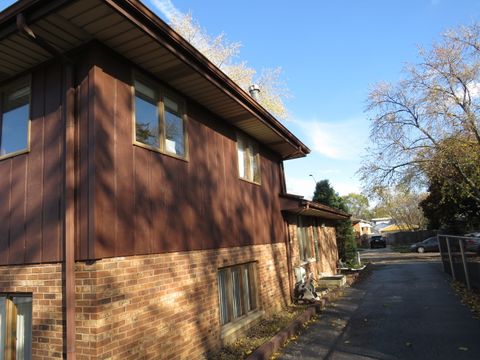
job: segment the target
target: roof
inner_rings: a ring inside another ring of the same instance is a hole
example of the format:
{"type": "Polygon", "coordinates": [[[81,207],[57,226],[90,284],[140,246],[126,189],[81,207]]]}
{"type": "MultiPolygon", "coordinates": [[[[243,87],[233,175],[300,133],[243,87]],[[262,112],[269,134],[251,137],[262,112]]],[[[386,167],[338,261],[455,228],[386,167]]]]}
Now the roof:
{"type": "Polygon", "coordinates": [[[372,222],[367,220],[355,218],[352,218],[352,224],[356,224],[361,223],[365,224],[365,226],[373,227],[372,226],[372,222]]]}
{"type": "MultiPolygon", "coordinates": [[[[401,225],[391,224],[379,230],[381,233],[390,232],[409,231],[412,229],[410,228],[405,225],[401,225]]],[[[418,228],[419,227],[415,225],[414,228],[418,228]]]]}
{"type": "Polygon", "coordinates": [[[393,219],[390,217],[382,217],[380,218],[372,218],[371,220],[372,222],[381,221],[389,221],[393,219]]]}
{"type": "Polygon", "coordinates": [[[318,217],[323,219],[334,220],[345,220],[351,217],[351,215],[336,209],[330,207],[320,203],[303,199],[303,197],[291,194],[281,194],[280,196],[282,200],[282,212],[287,213],[298,215],[307,216],[318,217]]]}
{"type": "Polygon", "coordinates": [[[303,157],[310,152],[309,148],[304,144],[274,117],[203,55],[151,11],[137,0],[20,0],[0,13],[0,82],[26,71],[54,57],[42,47],[30,41],[18,31],[16,23],[17,14],[23,14],[27,24],[35,34],[45,40],[60,53],[64,53],[93,40],[99,41],[172,87],[203,106],[229,123],[248,134],[278,154],[284,159],[303,157]]]}

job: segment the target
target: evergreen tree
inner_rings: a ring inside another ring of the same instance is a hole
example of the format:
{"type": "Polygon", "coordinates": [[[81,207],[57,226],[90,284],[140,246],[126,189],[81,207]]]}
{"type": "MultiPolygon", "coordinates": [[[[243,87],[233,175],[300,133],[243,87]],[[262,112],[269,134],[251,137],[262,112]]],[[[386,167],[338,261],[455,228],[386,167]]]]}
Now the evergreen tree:
{"type": "MultiPolygon", "coordinates": [[[[339,257],[343,261],[354,263],[356,260],[356,244],[351,219],[345,220],[338,220],[335,225],[338,251],[339,257]]],[[[317,182],[314,195],[312,200],[341,211],[348,212],[348,208],[343,198],[333,189],[328,180],[325,179],[317,182]]]]}

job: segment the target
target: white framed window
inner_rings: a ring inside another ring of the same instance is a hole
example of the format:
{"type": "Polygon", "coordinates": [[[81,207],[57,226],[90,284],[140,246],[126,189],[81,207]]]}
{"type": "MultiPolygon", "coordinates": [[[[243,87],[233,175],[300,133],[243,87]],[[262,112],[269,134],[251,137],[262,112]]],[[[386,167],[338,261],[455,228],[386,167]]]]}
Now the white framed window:
{"type": "Polygon", "coordinates": [[[183,159],[187,159],[186,134],[186,117],[184,101],[172,94],[167,93],[163,88],[149,81],[138,77],[134,79],[134,128],[135,134],[134,143],[141,146],[183,159]]]}
{"type": "Polygon", "coordinates": [[[18,294],[12,293],[10,294],[0,294],[0,360],[8,360],[12,359],[23,360],[31,359],[32,355],[32,297],[28,294],[18,294]]]}
{"type": "Polygon", "coordinates": [[[256,278],[256,263],[253,262],[220,269],[218,271],[218,284],[220,311],[220,319],[222,325],[228,324],[245,315],[253,311],[257,310],[258,306],[256,278]]]}
{"type": "Polygon", "coordinates": [[[30,78],[24,78],[0,89],[0,159],[29,151],[30,127],[30,78]]]}
{"type": "Polygon", "coordinates": [[[260,163],[259,148],[257,143],[243,135],[237,133],[237,142],[238,164],[239,177],[245,180],[259,184],[260,184],[261,175],[260,172],[260,163]]]}

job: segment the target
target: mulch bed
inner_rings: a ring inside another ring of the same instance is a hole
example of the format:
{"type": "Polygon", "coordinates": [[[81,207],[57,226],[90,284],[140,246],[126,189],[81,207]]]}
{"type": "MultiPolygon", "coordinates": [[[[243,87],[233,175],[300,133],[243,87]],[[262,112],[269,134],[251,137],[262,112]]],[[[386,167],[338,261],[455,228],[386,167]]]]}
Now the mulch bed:
{"type": "MultiPolygon", "coordinates": [[[[330,303],[344,294],[341,288],[329,291],[320,301],[310,305],[291,307],[284,313],[277,314],[264,319],[250,329],[246,337],[242,337],[232,344],[223,348],[218,352],[211,354],[208,358],[212,360],[238,360],[242,359],[253,360],[259,360],[274,359],[278,354],[275,353],[292,339],[293,339],[304,329],[316,320],[316,316],[330,303]]],[[[368,277],[373,267],[370,263],[366,268],[358,272],[347,272],[347,285],[350,286],[368,277]]]]}

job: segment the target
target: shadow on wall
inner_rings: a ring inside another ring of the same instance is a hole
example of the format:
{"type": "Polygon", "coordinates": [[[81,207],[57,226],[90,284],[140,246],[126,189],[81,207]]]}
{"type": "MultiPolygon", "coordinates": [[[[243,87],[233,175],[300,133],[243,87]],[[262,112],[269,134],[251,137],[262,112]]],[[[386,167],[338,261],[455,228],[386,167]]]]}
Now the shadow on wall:
{"type": "MultiPolygon", "coordinates": [[[[194,350],[200,354],[219,347],[220,331],[217,268],[244,262],[258,261],[258,272],[268,277],[269,281],[259,281],[262,305],[265,310],[273,309],[280,298],[284,306],[289,300],[283,226],[278,195],[280,191],[278,160],[271,154],[262,155],[262,186],[238,180],[235,138],[235,131],[215,119],[213,115],[189,103],[190,115],[187,125],[189,140],[189,160],[185,161],[132,145],[132,104],[129,74],[129,67],[102,54],[100,58],[100,67],[94,70],[95,88],[93,89],[95,122],[89,119],[88,126],[94,126],[95,148],[95,238],[91,239],[87,230],[92,224],[86,224],[80,234],[77,244],[81,249],[85,240],[88,244],[87,253],[93,258],[163,253],[157,256],[102,260],[91,266],[99,271],[95,282],[96,295],[90,306],[100,319],[96,327],[107,330],[97,335],[97,355],[107,355],[115,343],[122,355],[133,354],[141,358],[160,353],[167,357],[183,352],[188,359],[194,350]],[[131,335],[127,340],[121,337],[127,326],[131,335]],[[122,314],[117,322],[113,322],[114,314],[122,314]],[[122,261],[129,262],[123,268],[122,261]],[[212,249],[208,252],[196,250],[212,249]]],[[[92,345],[82,344],[80,348],[92,345]]]]}
{"type": "MultiPolygon", "coordinates": [[[[187,162],[132,145],[131,67],[107,52],[96,49],[96,54],[80,54],[77,71],[76,203],[76,219],[75,248],[77,261],[112,258],[91,263],[77,262],[77,324],[77,346],[79,352],[116,357],[133,354],[141,358],[160,353],[174,355],[183,351],[185,359],[193,350],[201,354],[219,346],[220,331],[217,280],[218,267],[258,260],[259,286],[263,310],[272,310],[279,304],[286,305],[289,300],[283,221],[280,211],[278,159],[263,148],[261,165],[262,186],[237,179],[236,131],[193,103],[189,105],[191,114],[188,126],[190,156],[187,162]],[[101,67],[90,68],[90,59],[95,59],[101,67]],[[96,335],[89,332],[92,327],[97,329],[96,335]],[[114,258],[132,254],[136,257],[114,258]],[[140,256],[158,253],[164,255],[140,256]],[[207,252],[194,250],[211,249],[207,252]]],[[[0,207],[0,263],[5,264],[55,262],[63,259],[62,209],[63,205],[63,139],[61,69],[60,64],[50,64],[34,72],[32,81],[31,128],[31,152],[0,162],[0,198],[5,206],[0,207]]],[[[38,312],[33,321],[33,332],[49,329],[50,324],[47,314],[38,312]]],[[[13,280],[21,274],[21,268],[9,268],[13,280]]],[[[3,282],[0,291],[13,291],[11,284],[3,282]]],[[[34,342],[33,350],[41,346],[34,342]]]]}

